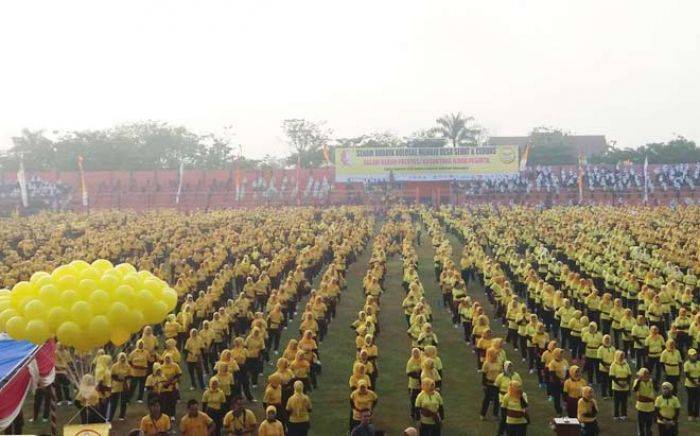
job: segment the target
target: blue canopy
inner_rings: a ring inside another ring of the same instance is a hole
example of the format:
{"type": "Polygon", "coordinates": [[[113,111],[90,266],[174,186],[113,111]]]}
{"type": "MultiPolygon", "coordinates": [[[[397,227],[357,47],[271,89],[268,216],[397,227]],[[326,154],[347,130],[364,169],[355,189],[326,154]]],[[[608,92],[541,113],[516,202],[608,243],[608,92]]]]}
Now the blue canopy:
{"type": "Polygon", "coordinates": [[[10,339],[5,336],[0,338],[0,389],[22,368],[34,357],[39,348],[38,346],[26,341],[19,341],[10,339]]]}

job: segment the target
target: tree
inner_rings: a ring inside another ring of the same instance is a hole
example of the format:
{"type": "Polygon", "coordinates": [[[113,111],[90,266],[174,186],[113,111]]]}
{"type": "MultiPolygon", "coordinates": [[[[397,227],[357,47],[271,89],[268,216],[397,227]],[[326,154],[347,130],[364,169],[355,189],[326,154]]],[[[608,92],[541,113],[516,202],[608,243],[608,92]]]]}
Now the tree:
{"type": "Polygon", "coordinates": [[[398,147],[405,146],[405,141],[390,131],[380,131],[361,135],[356,137],[339,139],[338,141],[342,146],[357,147],[398,147]]]}
{"type": "Polygon", "coordinates": [[[322,150],[323,146],[329,139],[332,131],[325,127],[325,122],[314,122],[304,119],[287,119],[283,121],[282,128],[287,138],[287,142],[291,152],[287,159],[289,164],[295,164],[300,161],[302,167],[318,167],[325,161],[322,150]]]}
{"type": "Polygon", "coordinates": [[[429,129],[423,129],[413,132],[410,137],[406,138],[406,146],[411,147],[444,147],[446,144],[446,139],[442,137],[439,131],[433,127],[429,129]]]}
{"type": "Polygon", "coordinates": [[[679,135],[666,142],[650,143],[636,148],[626,148],[620,149],[610,146],[602,153],[591,157],[591,163],[600,163],[615,164],[626,161],[629,161],[633,163],[640,164],[647,158],[649,163],[658,164],[668,164],[700,162],[700,150],[694,141],[689,140],[679,135]]]}
{"type": "Polygon", "coordinates": [[[92,170],[131,170],[176,169],[183,161],[188,167],[209,168],[223,168],[229,166],[233,159],[233,148],[229,136],[220,136],[213,134],[198,135],[181,126],[172,126],[163,122],[148,121],[120,125],[106,129],[67,132],[54,139],[47,138],[42,131],[34,131],[24,130],[21,137],[14,138],[14,146],[0,158],[0,164],[5,169],[16,169],[21,157],[27,170],[48,170],[71,171],[76,170],[78,156],[84,156],[85,168],[92,170]]]}
{"type": "Polygon", "coordinates": [[[479,144],[478,139],[482,129],[474,123],[474,118],[470,116],[466,117],[460,112],[443,115],[436,120],[437,125],[434,130],[439,133],[441,137],[450,143],[453,147],[462,146],[475,146],[479,144]]]}
{"type": "Polygon", "coordinates": [[[578,163],[578,152],[571,138],[569,133],[557,128],[545,127],[535,127],[530,135],[531,149],[528,158],[528,165],[571,165],[578,163]]]}

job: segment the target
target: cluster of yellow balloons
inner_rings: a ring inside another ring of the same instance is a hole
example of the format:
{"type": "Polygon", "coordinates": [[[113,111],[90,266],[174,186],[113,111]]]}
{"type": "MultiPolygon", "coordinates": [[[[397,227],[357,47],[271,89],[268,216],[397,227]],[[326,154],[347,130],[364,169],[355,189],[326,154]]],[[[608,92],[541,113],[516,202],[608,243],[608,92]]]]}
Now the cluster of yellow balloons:
{"type": "Polygon", "coordinates": [[[11,290],[0,290],[0,331],[5,331],[12,338],[40,344],[54,337],[64,345],[83,351],[102,346],[111,341],[117,346],[123,344],[146,324],[161,323],[177,304],[177,293],[165,282],[147,271],[137,271],[132,265],[125,263],[114,266],[109,260],[99,259],[90,264],[80,259],[57,268],[51,273],[37,272],[32,275],[30,280],[17,283],[11,290]]]}

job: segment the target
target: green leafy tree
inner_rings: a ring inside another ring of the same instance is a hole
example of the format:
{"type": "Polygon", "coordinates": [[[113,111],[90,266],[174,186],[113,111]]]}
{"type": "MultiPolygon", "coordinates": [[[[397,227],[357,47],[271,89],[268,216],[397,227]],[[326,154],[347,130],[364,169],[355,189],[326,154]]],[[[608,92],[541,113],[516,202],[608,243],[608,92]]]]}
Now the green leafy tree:
{"type": "Polygon", "coordinates": [[[454,147],[463,146],[474,146],[478,145],[480,136],[483,129],[475,124],[473,116],[465,116],[460,112],[443,115],[436,120],[437,126],[434,128],[437,133],[454,147]]]}
{"type": "Polygon", "coordinates": [[[666,142],[651,143],[635,148],[625,148],[621,149],[610,146],[602,153],[591,157],[590,162],[595,163],[616,164],[622,162],[629,161],[633,163],[640,164],[647,158],[649,163],[656,164],[665,164],[688,163],[700,162],[700,150],[695,142],[680,135],[666,142]]]}
{"type": "Polygon", "coordinates": [[[304,168],[315,167],[321,166],[325,161],[323,154],[323,145],[329,141],[332,131],[325,127],[325,122],[314,122],[304,119],[285,119],[282,124],[282,128],[287,140],[290,151],[287,162],[294,165],[299,161],[304,168]]]}
{"type": "Polygon", "coordinates": [[[578,163],[578,152],[569,134],[560,129],[547,127],[535,127],[530,135],[531,147],[528,162],[528,166],[543,165],[570,165],[578,163]]]}

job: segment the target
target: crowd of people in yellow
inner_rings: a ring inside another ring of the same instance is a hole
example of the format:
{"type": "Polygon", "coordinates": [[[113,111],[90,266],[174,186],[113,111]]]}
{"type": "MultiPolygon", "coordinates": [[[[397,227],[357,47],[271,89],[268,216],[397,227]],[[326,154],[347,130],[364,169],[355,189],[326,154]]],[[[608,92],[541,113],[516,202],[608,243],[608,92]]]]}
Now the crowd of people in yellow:
{"type": "MultiPolygon", "coordinates": [[[[311,402],[307,393],[317,385],[321,369],[319,348],[345,285],[345,268],[368,243],[375,219],[361,208],[342,208],[324,211],[303,208],[274,211],[196,213],[188,216],[167,212],[140,214],[105,212],[88,216],[50,215],[11,220],[0,230],[2,286],[12,287],[17,281],[26,280],[36,270],[52,268],[72,258],[108,257],[150,270],[174,286],[180,297],[177,309],[162,325],[144,327],[143,332],[121,348],[110,346],[96,352],[91,373],[85,378],[96,387],[87,397],[73,387],[64,373],[70,354],[58,343],[56,360],[58,404],[77,404],[83,423],[124,420],[130,404],[147,402],[150,413],[140,420],[139,429],[146,435],[165,434],[174,427],[179,399],[186,385],[183,374],[185,366],[189,377],[189,390],[202,389],[201,402],[191,398],[178,426],[181,433],[189,436],[209,434],[307,435],[310,424],[311,402]],[[242,399],[257,403],[250,389],[257,386],[264,364],[276,365],[276,370],[267,379],[262,402],[267,416],[260,424],[255,414],[243,407],[242,399]],[[299,340],[291,339],[280,352],[280,333],[296,315],[301,317],[299,340]],[[62,224],[49,227],[48,218],[62,224]],[[318,285],[312,289],[312,280],[318,276],[318,285]]],[[[35,418],[43,401],[35,401],[35,418]]],[[[37,392],[39,397],[48,397],[47,392],[37,392]]]]}
{"type": "MultiPolygon", "coordinates": [[[[418,273],[417,245],[425,228],[435,251],[434,267],[444,307],[474,353],[484,393],[479,414],[485,421],[491,413],[498,420],[498,434],[525,435],[532,416],[523,377],[535,377],[557,416],[577,418],[585,435],[599,434],[598,412],[610,398],[615,421],[628,421],[628,398],[633,396],[639,435],[651,435],[654,426],[661,435],[677,435],[683,407],[692,422],[700,413],[700,297],[696,289],[700,265],[700,207],[621,210],[603,207],[538,210],[527,208],[430,208],[397,206],[388,212],[375,235],[376,217],[363,207],[204,212],[182,215],[175,212],[101,212],[88,215],[50,214],[4,220],[0,232],[0,288],[9,288],[40,270],[49,270],[75,259],[105,258],[146,269],[172,285],[179,295],[177,309],[160,325],[146,327],[122,347],[108,346],[96,352],[88,379],[96,388],[89,397],[76,390],[64,372],[69,353],[58,343],[56,390],[59,404],[77,404],[83,423],[124,420],[135,403],[146,403],[150,410],[137,425],[145,435],[163,435],[176,428],[184,435],[306,435],[310,431],[312,407],[309,393],[317,387],[322,373],[321,347],[346,286],[346,268],[371,241],[370,261],[362,283],[366,300],[351,327],[356,335],[349,385],[349,433],[371,435],[369,419],[378,401],[380,313],[388,256],[401,256],[404,312],[411,351],[405,367],[410,413],[424,436],[440,435],[445,417],[442,390],[443,369],[438,338],[432,326],[434,313],[418,273]],[[281,343],[282,332],[296,316],[300,319],[298,338],[281,343]],[[473,294],[483,288],[496,315],[490,316],[473,294]],[[244,403],[261,401],[266,414],[262,420],[244,403]],[[529,374],[518,374],[512,362],[519,358],[528,365],[529,374]],[[455,238],[463,245],[460,255],[452,252],[455,238]],[[264,385],[262,399],[252,395],[258,384],[264,385]],[[265,380],[261,378],[265,365],[275,369],[265,380]],[[506,333],[499,338],[494,327],[500,322],[506,333]]],[[[41,389],[36,392],[33,420],[45,406],[49,393],[41,389]]]]}

